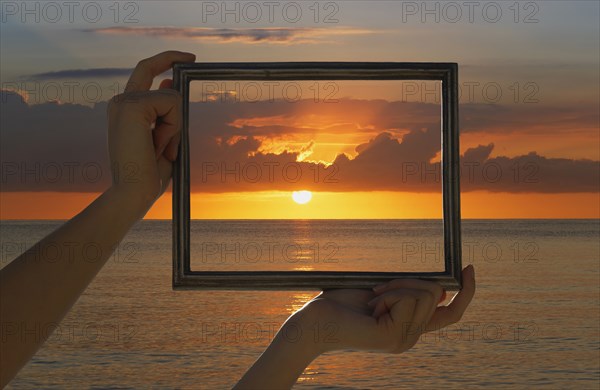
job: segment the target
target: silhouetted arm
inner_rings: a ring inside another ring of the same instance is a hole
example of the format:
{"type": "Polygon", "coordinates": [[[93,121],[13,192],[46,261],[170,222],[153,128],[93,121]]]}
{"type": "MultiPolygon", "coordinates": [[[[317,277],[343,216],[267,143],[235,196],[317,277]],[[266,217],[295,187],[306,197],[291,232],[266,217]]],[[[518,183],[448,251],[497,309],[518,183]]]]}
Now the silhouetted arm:
{"type": "Polygon", "coordinates": [[[427,281],[403,279],[393,280],[372,290],[347,289],[329,290],[322,293],[289,318],[279,331],[265,351],[236,385],[234,389],[290,389],[307,366],[317,357],[324,352],[344,350],[357,350],[388,353],[401,353],[413,347],[423,333],[435,331],[459,321],[475,295],[475,278],[473,266],[468,266],[462,272],[463,287],[447,306],[437,306],[445,297],[445,291],[436,283],[427,281]]]}
{"type": "Polygon", "coordinates": [[[171,67],[174,62],[194,61],[194,54],[171,51],[160,54],[140,62],[134,70],[124,93],[112,99],[108,109],[109,128],[108,133],[111,167],[134,167],[137,174],[125,180],[117,180],[118,175],[113,176],[113,185],[83,211],[0,270],[0,316],[3,335],[0,345],[0,386],[5,386],[31,358],[51,334],[51,330],[58,325],[102,267],[133,224],[144,216],[147,211],[168,185],[172,170],[172,162],[176,157],[179,141],[181,96],[169,87],[173,84],[169,79],[162,82],[160,91],[149,91],[153,78],[171,67]],[[76,248],[92,248],[99,251],[92,262],[86,252],[76,248]],[[51,248],[66,248],[59,252],[51,248]]]}

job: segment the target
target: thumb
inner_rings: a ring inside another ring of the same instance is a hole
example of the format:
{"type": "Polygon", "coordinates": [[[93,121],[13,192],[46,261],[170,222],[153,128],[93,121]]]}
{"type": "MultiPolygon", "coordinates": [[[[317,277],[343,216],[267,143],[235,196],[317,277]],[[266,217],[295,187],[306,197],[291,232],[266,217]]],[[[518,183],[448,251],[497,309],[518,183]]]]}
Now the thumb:
{"type": "Polygon", "coordinates": [[[159,89],[168,89],[172,88],[173,82],[173,80],[171,79],[165,79],[163,80],[162,80],[159,86],[159,89]]]}
{"type": "MultiPolygon", "coordinates": [[[[157,160],[164,155],[164,157],[171,161],[175,160],[180,137],[179,134],[180,129],[178,129],[174,135],[171,131],[165,131],[163,124],[162,126],[163,121],[159,118],[156,123],[152,134],[156,158],[157,160]]],[[[161,90],[165,90],[172,89],[173,83],[172,79],[165,79],[160,83],[159,88],[161,90]]],[[[174,115],[180,115],[179,111],[174,115]]],[[[181,120],[177,121],[181,124],[181,120]]]]}

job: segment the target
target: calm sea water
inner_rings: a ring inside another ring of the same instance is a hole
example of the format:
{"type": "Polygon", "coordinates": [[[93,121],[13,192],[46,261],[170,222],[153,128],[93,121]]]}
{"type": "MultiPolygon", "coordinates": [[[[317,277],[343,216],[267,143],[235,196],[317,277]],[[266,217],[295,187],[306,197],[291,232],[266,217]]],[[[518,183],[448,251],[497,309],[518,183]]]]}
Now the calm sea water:
{"type": "MultiPolygon", "coordinates": [[[[475,263],[479,291],[461,323],[442,333],[428,334],[412,350],[400,355],[361,353],[331,353],[320,357],[307,368],[295,388],[416,388],[423,389],[446,388],[598,388],[600,379],[600,221],[592,220],[463,220],[463,264],[475,263]]],[[[168,221],[141,221],[131,231],[49,341],[11,384],[10,388],[175,388],[198,389],[230,388],[260,354],[280,324],[317,292],[171,291],[171,227],[168,221]]],[[[192,227],[193,267],[200,269],[316,269],[396,270],[414,266],[427,271],[439,267],[440,224],[436,221],[209,221],[195,221],[192,227]]],[[[3,267],[19,253],[57,227],[61,222],[4,221],[0,224],[3,267]]]]}

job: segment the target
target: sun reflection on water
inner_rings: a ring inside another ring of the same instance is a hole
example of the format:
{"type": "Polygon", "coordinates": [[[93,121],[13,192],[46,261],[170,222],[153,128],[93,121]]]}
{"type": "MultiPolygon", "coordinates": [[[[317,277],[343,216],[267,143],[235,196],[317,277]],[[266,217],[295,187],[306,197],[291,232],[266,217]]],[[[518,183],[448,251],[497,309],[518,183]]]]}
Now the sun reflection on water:
{"type": "Polygon", "coordinates": [[[307,302],[313,298],[317,294],[314,292],[311,293],[295,293],[293,294],[291,303],[286,308],[286,309],[290,315],[291,314],[302,308],[307,302]]]}

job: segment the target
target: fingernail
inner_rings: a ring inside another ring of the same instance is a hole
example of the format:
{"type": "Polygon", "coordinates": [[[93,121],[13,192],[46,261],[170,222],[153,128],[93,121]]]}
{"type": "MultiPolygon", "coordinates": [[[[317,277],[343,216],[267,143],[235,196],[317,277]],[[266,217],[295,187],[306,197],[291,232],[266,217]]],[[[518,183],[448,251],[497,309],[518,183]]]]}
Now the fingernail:
{"type": "Polygon", "coordinates": [[[386,283],[373,287],[372,291],[373,290],[376,293],[380,292],[384,290],[387,284],[388,283],[386,283]]]}
{"type": "Polygon", "coordinates": [[[474,266],[471,264],[470,264],[466,267],[467,269],[467,273],[468,271],[471,275],[471,278],[474,279],[475,275],[474,266]]]}
{"type": "Polygon", "coordinates": [[[168,158],[171,162],[175,162],[175,161],[177,158],[179,147],[179,145],[175,144],[176,145],[172,146],[167,150],[168,158]]]}
{"type": "Polygon", "coordinates": [[[158,156],[160,156],[164,153],[166,148],[169,145],[165,142],[159,146],[157,150],[158,154],[158,156]]]}
{"type": "Polygon", "coordinates": [[[440,297],[440,299],[438,303],[439,303],[445,300],[447,296],[447,293],[445,289],[440,297]]]}

